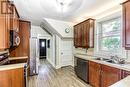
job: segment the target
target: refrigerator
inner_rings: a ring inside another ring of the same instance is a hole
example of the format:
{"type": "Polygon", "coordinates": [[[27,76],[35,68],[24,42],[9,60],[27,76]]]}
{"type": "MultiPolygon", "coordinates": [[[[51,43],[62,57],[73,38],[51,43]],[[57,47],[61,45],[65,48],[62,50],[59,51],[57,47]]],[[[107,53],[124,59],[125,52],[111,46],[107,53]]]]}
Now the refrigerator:
{"type": "Polygon", "coordinates": [[[36,37],[32,37],[30,40],[30,75],[33,75],[31,76],[36,75],[38,74],[39,58],[39,51],[38,38],[36,37]]]}

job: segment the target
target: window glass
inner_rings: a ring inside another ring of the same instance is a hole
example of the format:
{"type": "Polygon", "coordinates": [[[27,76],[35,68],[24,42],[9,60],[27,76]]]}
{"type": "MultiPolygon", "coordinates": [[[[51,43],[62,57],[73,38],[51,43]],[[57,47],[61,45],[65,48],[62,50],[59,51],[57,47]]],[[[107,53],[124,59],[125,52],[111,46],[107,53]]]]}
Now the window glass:
{"type": "Polygon", "coordinates": [[[100,49],[100,50],[111,51],[117,51],[115,52],[119,51],[119,50],[121,47],[121,18],[117,18],[103,22],[101,22],[101,30],[100,39],[99,37],[100,41],[99,39],[100,47],[99,45],[100,49]]]}

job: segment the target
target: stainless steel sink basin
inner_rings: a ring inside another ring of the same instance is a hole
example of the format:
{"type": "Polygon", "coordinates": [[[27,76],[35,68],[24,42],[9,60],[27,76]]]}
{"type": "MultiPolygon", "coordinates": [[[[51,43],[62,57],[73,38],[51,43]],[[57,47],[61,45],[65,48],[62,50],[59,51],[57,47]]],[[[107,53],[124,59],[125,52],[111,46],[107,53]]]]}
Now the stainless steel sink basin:
{"type": "Polygon", "coordinates": [[[103,58],[95,58],[95,60],[107,61],[109,61],[109,59],[103,58]]]}
{"type": "Polygon", "coordinates": [[[105,61],[106,62],[116,64],[125,64],[125,61],[120,62],[112,60],[112,59],[100,58],[96,58],[95,60],[105,61]]]}

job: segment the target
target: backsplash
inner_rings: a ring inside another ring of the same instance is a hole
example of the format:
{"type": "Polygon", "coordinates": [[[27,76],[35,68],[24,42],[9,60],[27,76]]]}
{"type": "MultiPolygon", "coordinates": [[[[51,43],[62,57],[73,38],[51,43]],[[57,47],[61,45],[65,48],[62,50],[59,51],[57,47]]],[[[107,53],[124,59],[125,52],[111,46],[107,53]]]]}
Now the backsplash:
{"type": "Polygon", "coordinates": [[[85,54],[90,55],[94,55],[94,49],[92,48],[87,49],[83,48],[75,48],[74,53],[77,54],[85,54]]]}
{"type": "MultiPolygon", "coordinates": [[[[94,53],[94,48],[84,49],[86,48],[75,48],[74,53],[75,54],[80,54],[93,55],[101,57],[108,58],[110,56],[106,56],[105,54],[100,54],[94,53]]],[[[130,51],[129,50],[125,50],[124,52],[123,50],[123,54],[122,58],[126,58],[127,62],[130,62],[130,51]]]]}

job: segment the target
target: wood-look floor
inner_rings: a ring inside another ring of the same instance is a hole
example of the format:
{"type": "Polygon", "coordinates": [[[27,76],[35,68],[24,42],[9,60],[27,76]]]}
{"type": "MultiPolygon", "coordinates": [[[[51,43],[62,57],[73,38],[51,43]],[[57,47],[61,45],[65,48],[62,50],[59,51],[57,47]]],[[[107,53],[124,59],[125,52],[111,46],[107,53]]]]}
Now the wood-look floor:
{"type": "Polygon", "coordinates": [[[75,75],[73,67],[69,66],[70,67],[65,67],[57,70],[52,67],[46,60],[41,60],[41,66],[39,68],[39,75],[31,77],[30,76],[29,87],[90,87],[90,86],[86,84],[86,83],[81,80],[75,75]]]}

